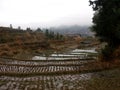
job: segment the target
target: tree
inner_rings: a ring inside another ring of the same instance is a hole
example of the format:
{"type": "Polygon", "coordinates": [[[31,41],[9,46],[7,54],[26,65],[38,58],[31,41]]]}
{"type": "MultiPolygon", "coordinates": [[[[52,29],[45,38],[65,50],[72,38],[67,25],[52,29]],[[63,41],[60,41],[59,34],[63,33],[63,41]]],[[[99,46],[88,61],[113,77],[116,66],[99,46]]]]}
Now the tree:
{"type": "Polygon", "coordinates": [[[37,28],[36,31],[37,32],[42,32],[41,28],[37,28]]]}
{"type": "Polygon", "coordinates": [[[55,36],[53,31],[50,31],[49,36],[50,39],[54,39],[54,35],[55,36]]]}
{"type": "Polygon", "coordinates": [[[31,28],[29,26],[28,28],[27,26],[26,31],[31,32],[32,32],[31,28]]]}
{"type": "Polygon", "coordinates": [[[58,41],[60,39],[60,35],[57,31],[56,38],[58,41]]]}
{"type": "Polygon", "coordinates": [[[18,30],[21,30],[21,28],[22,27],[18,26],[18,30]]]}
{"type": "Polygon", "coordinates": [[[95,12],[93,19],[94,26],[93,24],[92,29],[95,33],[96,31],[96,35],[100,40],[102,42],[106,42],[107,44],[107,45],[103,51],[103,53],[104,57],[111,58],[110,55],[111,57],[115,49],[119,47],[120,45],[120,0],[96,0],[92,1],[94,0],[89,0],[90,4],[95,12]]]}
{"type": "Polygon", "coordinates": [[[49,30],[47,28],[45,31],[45,35],[47,38],[48,40],[49,36],[49,30]]]}
{"type": "Polygon", "coordinates": [[[13,27],[11,23],[10,25],[10,29],[13,29],[13,27]]]}

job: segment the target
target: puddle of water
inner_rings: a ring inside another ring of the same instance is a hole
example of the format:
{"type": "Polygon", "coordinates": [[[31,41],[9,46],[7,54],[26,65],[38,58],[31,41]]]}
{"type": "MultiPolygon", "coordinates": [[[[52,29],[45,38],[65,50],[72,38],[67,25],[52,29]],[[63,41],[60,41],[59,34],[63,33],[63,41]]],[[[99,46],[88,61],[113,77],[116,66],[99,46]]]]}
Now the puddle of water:
{"type": "Polygon", "coordinates": [[[62,60],[75,59],[79,59],[74,57],[69,58],[65,57],[64,58],[60,57],[49,57],[39,56],[35,56],[31,59],[34,60],[62,60]]]}
{"type": "Polygon", "coordinates": [[[35,56],[31,59],[34,60],[60,60],[73,59],[83,59],[87,58],[89,54],[94,53],[92,54],[97,53],[95,50],[95,49],[88,50],[80,49],[75,49],[73,50],[66,54],[67,53],[63,54],[62,53],[60,54],[54,53],[48,56],[43,55],[45,56],[35,56]]]}
{"type": "Polygon", "coordinates": [[[79,56],[81,54],[73,54],[75,55],[69,54],[52,54],[49,56],[56,57],[70,57],[79,56]]]}
{"type": "Polygon", "coordinates": [[[96,49],[87,50],[81,49],[76,49],[71,52],[78,53],[78,52],[85,53],[98,53],[94,50],[96,49]]]}

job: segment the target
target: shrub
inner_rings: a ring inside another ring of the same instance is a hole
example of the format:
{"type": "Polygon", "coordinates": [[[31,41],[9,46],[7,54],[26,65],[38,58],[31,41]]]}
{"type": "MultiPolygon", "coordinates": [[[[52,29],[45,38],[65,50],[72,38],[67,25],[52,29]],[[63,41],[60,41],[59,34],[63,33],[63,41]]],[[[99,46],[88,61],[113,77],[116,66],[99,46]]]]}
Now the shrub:
{"type": "Polygon", "coordinates": [[[101,59],[108,61],[106,60],[112,60],[113,58],[113,53],[115,49],[114,47],[109,47],[111,46],[106,45],[104,49],[103,48],[101,53],[102,57],[101,59]]]}

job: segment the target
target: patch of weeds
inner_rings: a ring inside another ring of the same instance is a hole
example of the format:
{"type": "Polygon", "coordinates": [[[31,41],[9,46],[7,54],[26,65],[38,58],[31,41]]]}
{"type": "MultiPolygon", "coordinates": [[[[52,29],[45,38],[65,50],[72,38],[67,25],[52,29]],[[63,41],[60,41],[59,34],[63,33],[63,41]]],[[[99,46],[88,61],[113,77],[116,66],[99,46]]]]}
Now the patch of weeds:
{"type": "Polygon", "coordinates": [[[108,78],[94,78],[89,81],[88,82],[85,87],[86,89],[87,90],[120,90],[120,81],[119,83],[120,79],[118,79],[110,78],[112,79],[108,78]]]}
{"type": "Polygon", "coordinates": [[[5,85],[7,82],[8,81],[0,81],[0,86],[5,85]]]}

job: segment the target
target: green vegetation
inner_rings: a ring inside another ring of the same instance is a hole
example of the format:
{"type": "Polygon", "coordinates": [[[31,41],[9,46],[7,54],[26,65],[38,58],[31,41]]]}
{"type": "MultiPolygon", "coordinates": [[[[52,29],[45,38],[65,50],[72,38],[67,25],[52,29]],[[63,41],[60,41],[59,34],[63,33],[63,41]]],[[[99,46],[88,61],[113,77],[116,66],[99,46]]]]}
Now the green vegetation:
{"type": "Polygon", "coordinates": [[[53,31],[46,29],[45,32],[46,39],[59,40],[64,40],[64,39],[63,35],[59,34],[57,31],[56,35],[53,31]]]}
{"type": "Polygon", "coordinates": [[[96,0],[92,1],[94,0],[89,0],[91,6],[92,4],[93,8],[93,9],[95,12],[93,19],[94,26],[93,24],[92,29],[95,33],[96,31],[96,36],[98,37],[101,42],[106,42],[107,44],[105,48],[102,52],[103,58],[107,60],[113,59],[115,58],[113,54],[115,50],[119,48],[120,44],[120,19],[119,21],[120,17],[120,1],[118,0],[96,0]]]}

